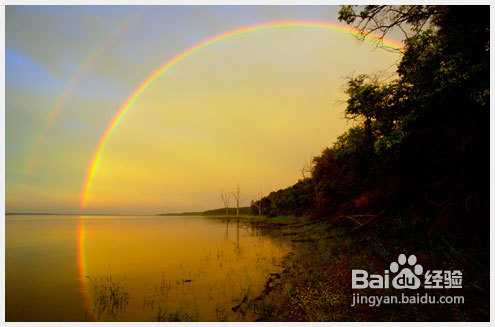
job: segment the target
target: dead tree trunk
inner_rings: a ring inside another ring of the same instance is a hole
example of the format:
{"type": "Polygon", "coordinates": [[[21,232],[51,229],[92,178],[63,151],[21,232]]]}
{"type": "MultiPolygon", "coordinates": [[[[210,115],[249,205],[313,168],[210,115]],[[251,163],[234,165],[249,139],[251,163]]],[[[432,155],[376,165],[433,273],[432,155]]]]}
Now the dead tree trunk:
{"type": "Polygon", "coordinates": [[[240,190],[239,185],[237,185],[236,192],[233,192],[232,195],[234,198],[236,202],[236,216],[239,216],[239,211],[240,195],[240,190]]]}
{"type": "Polygon", "coordinates": [[[226,213],[227,217],[229,214],[230,197],[229,193],[227,193],[221,192],[221,198],[224,205],[224,206],[226,213]]]}

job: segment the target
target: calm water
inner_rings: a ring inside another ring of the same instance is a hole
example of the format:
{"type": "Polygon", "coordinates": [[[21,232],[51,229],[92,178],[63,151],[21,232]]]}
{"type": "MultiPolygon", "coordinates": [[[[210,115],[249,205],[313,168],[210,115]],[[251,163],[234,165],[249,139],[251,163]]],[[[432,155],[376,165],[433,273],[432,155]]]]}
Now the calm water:
{"type": "Polygon", "coordinates": [[[237,224],[236,220],[224,221],[199,217],[144,217],[100,216],[85,217],[71,216],[6,216],[6,320],[11,321],[56,321],[113,320],[122,321],[193,320],[229,320],[250,319],[249,314],[245,316],[233,312],[231,308],[242,301],[245,296],[253,298],[260,294],[269,273],[279,271],[282,257],[290,250],[287,245],[261,235],[247,226],[237,224]]]}

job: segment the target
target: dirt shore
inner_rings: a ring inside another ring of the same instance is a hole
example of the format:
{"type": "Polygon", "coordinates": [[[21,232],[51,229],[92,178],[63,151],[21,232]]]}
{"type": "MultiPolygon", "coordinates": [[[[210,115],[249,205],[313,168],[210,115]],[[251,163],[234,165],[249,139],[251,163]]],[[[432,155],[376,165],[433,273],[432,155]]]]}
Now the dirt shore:
{"type": "MultiPolygon", "coordinates": [[[[479,280],[484,280],[485,272],[481,271],[476,275],[469,269],[465,270],[465,284],[461,290],[436,290],[435,295],[462,295],[465,299],[465,304],[390,304],[379,306],[353,305],[353,291],[351,285],[351,269],[365,269],[371,272],[383,273],[398,254],[408,250],[413,251],[425,266],[442,263],[444,268],[463,267],[462,257],[446,260],[444,255],[431,258],[430,252],[432,248],[443,254],[447,247],[441,249],[436,244],[424,244],[413,241],[404,236],[400,226],[392,228],[386,224],[375,224],[358,228],[352,223],[336,224],[327,220],[288,217],[256,218],[243,218],[243,220],[271,237],[282,238],[293,245],[293,249],[284,260],[281,272],[272,273],[267,278],[263,292],[255,298],[246,300],[235,309],[241,313],[254,312],[258,321],[483,321],[489,319],[489,307],[488,292],[479,285],[479,280]]],[[[398,289],[378,290],[368,289],[358,292],[362,295],[397,295],[398,289]]],[[[416,294],[420,290],[412,291],[407,294],[416,294]]]]}

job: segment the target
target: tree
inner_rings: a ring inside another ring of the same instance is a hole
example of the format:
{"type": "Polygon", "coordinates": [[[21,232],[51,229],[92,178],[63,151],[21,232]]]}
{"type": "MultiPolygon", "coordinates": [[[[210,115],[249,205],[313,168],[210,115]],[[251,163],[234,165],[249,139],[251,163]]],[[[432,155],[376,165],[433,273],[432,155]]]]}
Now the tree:
{"type": "Polygon", "coordinates": [[[311,159],[306,162],[305,162],[301,168],[300,172],[301,172],[302,179],[305,180],[305,179],[310,177],[313,167],[313,162],[311,159]]]}
{"type": "Polygon", "coordinates": [[[340,7],[338,19],[355,27],[361,34],[363,38],[371,34],[376,34],[381,41],[386,35],[394,30],[399,30],[406,39],[416,36],[424,30],[437,22],[437,17],[446,11],[446,6],[408,5],[370,5],[364,6],[346,5],[340,7]]]}
{"type": "Polygon", "coordinates": [[[232,195],[236,203],[236,216],[239,216],[239,212],[240,196],[240,189],[238,184],[235,192],[232,192],[232,195]]]}
{"type": "MultiPolygon", "coordinates": [[[[340,19],[357,27],[365,38],[369,33],[380,33],[382,38],[395,29],[406,31],[403,54],[397,69],[397,78],[386,82],[364,75],[350,79],[346,91],[347,97],[346,118],[355,120],[357,124],[314,160],[314,166],[310,177],[302,170],[304,183],[299,182],[287,188],[273,192],[253,203],[254,210],[262,206],[265,215],[293,214],[304,212],[326,214],[366,192],[380,198],[390,210],[398,210],[414,203],[414,207],[428,209],[431,203],[439,211],[452,210],[451,221],[470,210],[469,216],[479,220],[481,208],[488,208],[487,174],[489,139],[489,44],[490,24],[488,7],[478,6],[343,6],[340,12],[340,19]]],[[[458,217],[456,224],[463,226],[458,217]]]]}
{"type": "Polygon", "coordinates": [[[223,203],[224,207],[226,211],[226,214],[228,217],[229,213],[229,209],[231,201],[230,195],[229,193],[225,193],[222,191],[220,196],[223,203]]]}
{"type": "Polygon", "coordinates": [[[258,216],[262,216],[263,212],[263,205],[262,201],[264,198],[262,192],[258,192],[257,196],[255,200],[251,202],[251,208],[253,212],[258,212],[258,216]]]}

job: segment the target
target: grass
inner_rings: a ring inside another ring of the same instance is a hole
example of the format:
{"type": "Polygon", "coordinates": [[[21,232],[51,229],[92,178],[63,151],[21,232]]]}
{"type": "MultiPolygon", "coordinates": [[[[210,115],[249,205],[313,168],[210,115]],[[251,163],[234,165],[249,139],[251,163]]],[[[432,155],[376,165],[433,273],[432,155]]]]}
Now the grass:
{"type": "Polygon", "coordinates": [[[294,217],[290,216],[277,216],[270,219],[271,222],[284,222],[286,223],[291,221],[294,220],[294,217]]]}
{"type": "Polygon", "coordinates": [[[111,273],[106,276],[99,278],[89,278],[93,293],[93,312],[97,320],[105,314],[115,317],[119,313],[126,309],[129,299],[129,294],[121,283],[113,279],[111,273]]]}
{"type": "Polygon", "coordinates": [[[169,312],[168,312],[160,307],[159,307],[157,312],[156,314],[155,321],[162,322],[187,322],[198,321],[198,318],[194,315],[188,312],[177,311],[169,312]]]}

